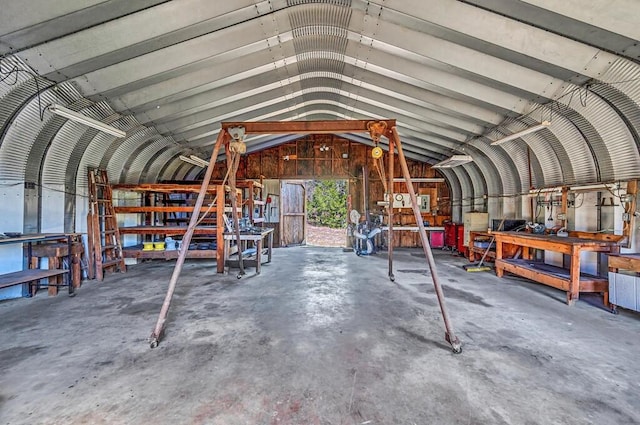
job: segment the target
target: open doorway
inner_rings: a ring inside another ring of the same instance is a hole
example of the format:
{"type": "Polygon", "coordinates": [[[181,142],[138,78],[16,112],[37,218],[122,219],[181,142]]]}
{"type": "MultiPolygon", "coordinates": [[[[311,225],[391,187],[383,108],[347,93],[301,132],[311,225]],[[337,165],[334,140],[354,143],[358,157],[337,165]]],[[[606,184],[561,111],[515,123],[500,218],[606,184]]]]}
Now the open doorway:
{"type": "Polygon", "coordinates": [[[304,182],[307,189],[307,245],[327,247],[345,247],[346,243],[347,211],[348,180],[326,179],[324,180],[311,180],[304,182]]]}

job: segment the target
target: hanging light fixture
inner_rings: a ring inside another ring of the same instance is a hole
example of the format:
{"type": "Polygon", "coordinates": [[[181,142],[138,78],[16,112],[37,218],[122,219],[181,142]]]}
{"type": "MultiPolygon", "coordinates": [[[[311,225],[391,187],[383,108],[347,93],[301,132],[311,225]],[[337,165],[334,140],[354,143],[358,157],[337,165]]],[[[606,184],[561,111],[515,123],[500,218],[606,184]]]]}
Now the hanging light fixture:
{"type": "Polygon", "coordinates": [[[190,159],[198,163],[198,165],[202,167],[203,168],[207,168],[209,164],[207,161],[195,155],[190,155],[190,159]]]}
{"type": "Polygon", "coordinates": [[[432,168],[450,168],[468,163],[473,161],[472,157],[468,155],[453,155],[453,156],[432,166],[432,168]]]}
{"type": "Polygon", "coordinates": [[[77,112],[57,104],[51,104],[46,108],[51,112],[78,123],[83,124],[111,135],[121,138],[126,137],[126,132],[77,112]]]}
{"type": "Polygon", "coordinates": [[[492,142],[491,144],[492,146],[499,145],[506,142],[514,140],[523,136],[531,133],[536,132],[547,127],[551,125],[551,121],[544,121],[539,124],[533,126],[521,131],[512,134],[492,142]]]}
{"type": "Polygon", "coordinates": [[[197,161],[185,156],[181,155],[180,154],[179,159],[187,163],[203,168],[207,167],[205,166],[204,166],[200,163],[197,161]]]}

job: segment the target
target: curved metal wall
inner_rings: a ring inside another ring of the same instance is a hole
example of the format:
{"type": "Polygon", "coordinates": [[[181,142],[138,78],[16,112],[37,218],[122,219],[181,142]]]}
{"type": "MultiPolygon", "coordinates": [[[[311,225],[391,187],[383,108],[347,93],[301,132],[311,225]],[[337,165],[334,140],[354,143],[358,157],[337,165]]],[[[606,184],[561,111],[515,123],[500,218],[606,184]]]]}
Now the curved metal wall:
{"type": "MultiPolygon", "coordinates": [[[[471,155],[475,162],[444,171],[453,197],[464,201],[463,211],[485,206],[484,198],[510,197],[538,187],[640,178],[640,64],[604,51],[584,63],[563,54],[577,46],[575,39],[557,44],[557,55],[546,60],[541,52],[532,63],[523,59],[529,52],[514,53],[506,40],[504,45],[481,23],[467,31],[457,26],[456,17],[446,18],[403,9],[414,3],[374,4],[367,2],[295,0],[272,11],[256,9],[258,20],[245,19],[247,11],[237,11],[228,29],[209,24],[210,31],[186,40],[187,28],[171,35],[155,51],[153,37],[134,47],[125,40],[102,44],[100,53],[71,51],[69,56],[46,57],[47,49],[65,45],[65,37],[24,50],[28,63],[64,63],[78,55],[86,59],[61,67],[75,77],[67,80],[59,69],[40,69],[49,79],[37,77],[24,60],[14,56],[2,58],[3,70],[10,66],[22,70],[0,81],[0,180],[35,183],[38,196],[46,186],[64,188],[65,229],[70,226],[69,208],[84,197],[87,165],[105,167],[112,182],[150,182],[162,179],[195,178],[202,170],[181,162],[177,156],[211,148],[219,120],[296,119],[308,117],[365,119],[372,116],[396,118],[406,151],[420,160],[435,162],[457,152],[471,155]],[[46,112],[41,120],[41,109],[53,101],[128,131],[122,140],[46,112]],[[489,141],[524,129],[550,116],[551,127],[499,146],[489,146],[489,141]],[[471,59],[441,53],[453,44],[474,54],[471,59]],[[505,70],[473,63],[473,58],[500,59],[505,70]],[[178,64],[169,61],[165,55],[185,50],[178,64]],[[516,71],[535,62],[536,70],[519,76],[516,71]],[[422,40],[425,35],[435,46],[421,46],[409,36],[422,40]],[[135,114],[122,116],[111,108],[135,114]]],[[[79,28],[73,39],[93,36],[98,29],[79,28]]],[[[450,5],[486,17],[491,11],[470,9],[458,2],[450,5]]],[[[154,8],[131,12],[130,20],[139,12],[153,16],[154,8]]],[[[126,28],[126,22],[115,17],[111,25],[126,28]]],[[[34,199],[29,199],[28,220],[32,220],[34,199]]],[[[268,145],[268,137],[255,142],[268,145]]],[[[513,23],[525,29],[526,23],[513,23]]]]}

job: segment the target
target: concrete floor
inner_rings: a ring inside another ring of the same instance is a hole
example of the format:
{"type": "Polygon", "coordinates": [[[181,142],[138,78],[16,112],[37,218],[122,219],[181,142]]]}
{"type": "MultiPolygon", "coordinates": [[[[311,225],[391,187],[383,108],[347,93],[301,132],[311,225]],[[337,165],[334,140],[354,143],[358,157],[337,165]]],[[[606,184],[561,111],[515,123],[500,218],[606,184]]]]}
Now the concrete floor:
{"type": "Polygon", "coordinates": [[[102,283],[86,282],[75,298],[45,296],[0,303],[0,423],[15,424],[418,424],[640,424],[640,315],[624,311],[617,317],[598,307],[594,297],[567,308],[562,292],[515,278],[499,279],[489,273],[465,273],[460,267],[465,261],[440,251],[436,255],[454,326],[465,347],[462,354],[454,356],[444,342],[442,323],[425,262],[417,249],[397,252],[395,284],[386,279],[386,256],[360,257],[337,249],[300,247],[276,250],[272,264],[263,267],[263,275],[237,280],[234,275],[217,276],[210,262],[187,262],[170,314],[166,336],[159,347],[151,351],[146,341],[154,326],[174,262],[154,262],[131,267],[127,275],[111,275],[102,283]]]}

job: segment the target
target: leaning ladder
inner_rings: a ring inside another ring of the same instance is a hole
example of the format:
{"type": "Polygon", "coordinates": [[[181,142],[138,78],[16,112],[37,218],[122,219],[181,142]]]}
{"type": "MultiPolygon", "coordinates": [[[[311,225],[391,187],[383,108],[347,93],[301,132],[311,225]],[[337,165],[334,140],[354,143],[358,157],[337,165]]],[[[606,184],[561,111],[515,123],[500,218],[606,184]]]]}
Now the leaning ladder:
{"type": "Polygon", "coordinates": [[[90,275],[101,281],[104,277],[105,270],[118,270],[124,273],[126,270],[118,226],[114,208],[112,190],[109,184],[106,170],[89,168],[88,173],[89,199],[89,212],[87,217],[89,252],[89,267],[90,275]]]}

